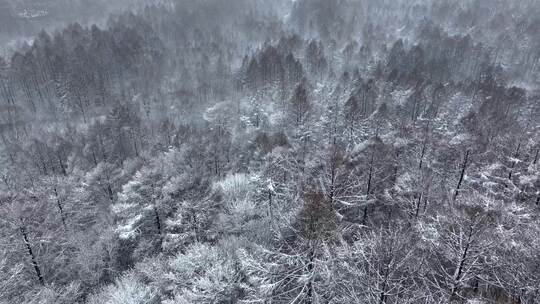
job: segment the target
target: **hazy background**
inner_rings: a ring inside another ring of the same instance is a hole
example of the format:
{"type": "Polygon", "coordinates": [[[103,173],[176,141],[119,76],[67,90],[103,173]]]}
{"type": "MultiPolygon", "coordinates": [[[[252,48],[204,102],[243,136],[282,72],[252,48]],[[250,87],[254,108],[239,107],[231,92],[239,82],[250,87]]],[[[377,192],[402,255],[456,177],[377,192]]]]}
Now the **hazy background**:
{"type": "Polygon", "coordinates": [[[0,53],[6,54],[21,46],[24,41],[29,42],[42,28],[50,32],[63,27],[70,23],[78,22],[82,25],[89,25],[94,24],[103,25],[106,21],[110,14],[117,13],[128,10],[135,10],[145,5],[149,5],[166,2],[162,0],[0,0],[0,53]]]}

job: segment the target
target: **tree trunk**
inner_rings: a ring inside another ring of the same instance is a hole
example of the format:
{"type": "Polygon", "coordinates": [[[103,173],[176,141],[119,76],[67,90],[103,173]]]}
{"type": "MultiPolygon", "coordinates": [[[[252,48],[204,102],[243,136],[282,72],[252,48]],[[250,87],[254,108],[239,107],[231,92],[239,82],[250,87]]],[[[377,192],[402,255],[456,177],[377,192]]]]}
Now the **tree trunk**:
{"type": "Polygon", "coordinates": [[[36,273],[36,276],[38,280],[41,285],[45,285],[41,270],[37,262],[37,259],[33,251],[29,241],[27,233],[24,227],[20,226],[19,228],[23,238],[26,247],[31,260],[31,262],[36,273]]]}
{"type": "Polygon", "coordinates": [[[107,191],[108,197],[111,202],[114,202],[114,194],[112,190],[112,188],[109,181],[107,181],[107,191]]]}
{"type": "Polygon", "coordinates": [[[455,297],[456,295],[459,290],[459,287],[462,274],[465,267],[465,263],[468,257],[468,251],[470,247],[473,231],[473,224],[470,224],[467,239],[464,250],[461,256],[458,267],[455,272],[455,274],[453,278],[453,282],[451,291],[450,300],[451,302],[455,297]]]}
{"type": "Polygon", "coordinates": [[[155,219],[156,228],[159,239],[158,242],[160,251],[162,250],[163,236],[162,230],[161,221],[160,217],[159,212],[156,206],[154,204],[153,208],[155,219]]]}
{"type": "Polygon", "coordinates": [[[272,200],[273,196],[272,195],[272,191],[270,190],[268,191],[269,207],[269,215],[271,220],[273,221],[273,204],[272,200]]]}
{"type": "Polygon", "coordinates": [[[58,195],[57,188],[55,187],[53,188],[57,203],[57,206],[59,210],[64,230],[67,231],[67,227],[66,222],[65,215],[64,213],[62,204],[58,195]]]}
{"type": "Polygon", "coordinates": [[[423,141],[421,153],[419,165],[419,169],[422,169],[423,163],[423,161],[425,154],[427,146],[428,136],[429,130],[429,126],[431,121],[428,121],[425,132],[424,140],[423,141]]]}
{"type": "Polygon", "coordinates": [[[415,219],[418,219],[420,208],[421,207],[422,193],[420,193],[416,206],[415,215],[415,219]]]}
{"type": "Polygon", "coordinates": [[[453,199],[455,201],[459,194],[459,191],[461,187],[461,185],[463,181],[466,170],[468,164],[469,150],[467,150],[462,167],[462,168],[459,181],[456,188],[453,199]]]}
{"type": "MultiPolygon", "coordinates": [[[[512,160],[512,163],[508,177],[508,178],[511,182],[512,174],[513,174],[513,170],[516,164],[516,161],[512,160]]],[[[519,143],[515,153],[514,155],[514,159],[515,158],[519,157],[519,150],[520,152],[521,143],[519,143]]]]}
{"type": "MultiPolygon", "coordinates": [[[[369,196],[371,191],[371,187],[373,170],[374,152],[372,152],[369,171],[367,188],[366,195],[366,200],[369,200],[369,196]]],[[[368,202],[366,202],[366,204],[364,208],[364,212],[363,217],[362,224],[365,225],[367,220],[368,206],[368,202]]]]}
{"type": "Polygon", "coordinates": [[[57,154],[56,152],[57,157],[61,170],[62,174],[65,176],[67,176],[67,172],[62,160],[61,156],[60,155],[58,151],[57,154]]]}
{"type": "Polygon", "coordinates": [[[314,298],[313,289],[313,280],[314,274],[313,272],[314,268],[315,252],[315,248],[312,244],[311,248],[312,247],[309,254],[309,261],[307,267],[309,277],[310,276],[307,287],[307,303],[310,304],[314,303],[314,301],[313,296],[314,298]]]}

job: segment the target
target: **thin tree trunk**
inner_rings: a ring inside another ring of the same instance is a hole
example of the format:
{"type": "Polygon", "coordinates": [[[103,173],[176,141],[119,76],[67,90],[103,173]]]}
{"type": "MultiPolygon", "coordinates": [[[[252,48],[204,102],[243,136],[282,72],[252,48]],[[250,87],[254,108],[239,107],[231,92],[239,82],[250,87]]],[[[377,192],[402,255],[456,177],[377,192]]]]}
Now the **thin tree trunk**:
{"type": "MultiPolygon", "coordinates": [[[[512,160],[512,163],[508,177],[508,178],[511,182],[512,174],[513,174],[513,170],[516,164],[516,161],[512,160]]],[[[514,159],[515,158],[519,157],[519,150],[520,152],[521,143],[519,143],[515,153],[514,155],[514,159]]]]}
{"type": "Polygon", "coordinates": [[[163,235],[162,230],[161,221],[160,217],[159,212],[156,206],[154,204],[153,209],[155,218],[155,222],[157,231],[159,238],[159,246],[160,252],[162,249],[163,235]]]}
{"type": "Polygon", "coordinates": [[[57,189],[58,188],[54,187],[54,193],[56,198],[57,204],[61,218],[62,223],[65,231],[67,231],[67,228],[65,216],[62,204],[58,195],[57,189]]]}
{"type": "Polygon", "coordinates": [[[112,188],[109,181],[107,181],[107,193],[110,200],[112,203],[114,200],[114,194],[112,190],[112,188]]]}
{"type": "Polygon", "coordinates": [[[337,159],[335,158],[337,157],[336,150],[336,138],[334,138],[333,141],[333,146],[332,150],[333,150],[331,162],[331,187],[329,195],[330,197],[330,202],[333,206],[334,200],[335,184],[337,164],[336,163],[337,159]]]}
{"type": "Polygon", "coordinates": [[[60,152],[56,153],[57,157],[61,170],[62,174],[65,176],[67,176],[67,172],[60,155],[59,153],[60,152]]]}
{"type": "Polygon", "coordinates": [[[462,168],[459,181],[456,188],[453,199],[455,201],[459,194],[459,191],[461,187],[467,167],[468,164],[469,150],[467,150],[462,167],[462,168]]]}
{"type": "Polygon", "coordinates": [[[450,302],[454,299],[456,294],[459,290],[460,281],[463,271],[465,267],[465,263],[468,257],[468,251],[470,247],[473,230],[473,224],[470,224],[466,243],[465,248],[461,256],[459,264],[457,269],[453,278],[452,291],[451,289],[450,302]]]}
{"type": "MultiPolygon", "coordinates": [[[[369,171],[367,188],[366,195],[366,200],[369,200],[369,197],[371,190],[372,176],[373,170],[374,152],[372,152],[369,171]]],[[[368,202],[366,202],[364,209],[363,219],[362,222],[364,226],[367,220],[368,206],[368,202]]]]}
{"type": "Polygon", "coordinates": [[[419,169],[422,169],[423,163],[424,158],[426,150],[428,138],[429,126],[431,121],[428,121],[425,132],[425,135],[422,147],[420,159],[419,165],[419,169]]]}
{"type": "Polygon", "coordinates": [[[45,285],[41,270],[37,262],[37,259],[33,251],[29,241],[27,233],[24,227],[20,226],[19,228],[29,255],[31,259],[31,262],[33,266],[36,273],[36,276],[38,280],[41,285],[45,285]]]}
{"type": "Polygon", "coordinates": [[[269,207],[269,215],[271,220],[273,221],[273,205],[272,198],[273,198],[271,190],[268,191],[269,207]]]}
{"type": "Polygon", "coordinates": [[[386,269],[385,276],[384,274],[384,279],[382,289],[380,293],[379,300],[378,304],[382,304],[386,303],[386,297],[387,299],[386,292],[386,288],[388,283],[388,279],[390,271],[390,269],[386,269]]]}
{"type": "Polygon", "coordinates": [[[415,219],[417,219],[419,214],[420,206],[421,208],[422,193],[420,193],[416,206],[415,215],[415,219]]]}
{"type": "Polygon", "coordinates": [[[426,193],[424,197],[424,208],[423,212],[425,213],[427,210],[428,203],[430,192],[431,185],[431,181],[430,179],[427,185],[426,192],[426,193]]]}
{"type": "Polygon", "coordinates": [[[136,138],[134,133],[132,129],[130,129],[130,133],[133,143],[133,145],[135,153],[136,156],[139,157],[139,150],[138,150],[136,138]]]}
{"type": "Polygon", "coordinates": [[[314,274],[313,273],[314,267],[315,253],[315,249],[313,244],[309,254],[309,261],[307,266],[308,274],[310,277],[308,282],[307,291],[307,303],[310,304],[314,303],[313,296],[314,298],[313,291],[313,278],[314,274]]]}
{"type": "Polygon", "coordinates": [[[93,148],[92,149],[92,156],[95,167],[96,166],[98,165],[97,159],[93,148]]]}

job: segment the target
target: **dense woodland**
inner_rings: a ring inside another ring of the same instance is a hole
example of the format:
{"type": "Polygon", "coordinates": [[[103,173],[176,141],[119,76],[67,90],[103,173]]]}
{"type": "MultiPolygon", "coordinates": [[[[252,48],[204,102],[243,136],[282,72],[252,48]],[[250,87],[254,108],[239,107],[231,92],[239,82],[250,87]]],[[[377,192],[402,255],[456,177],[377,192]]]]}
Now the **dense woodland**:
{"type": "MultiPolygon", "coordinates": [[[[0,304],[80,304],[266,303],[301,304],[396,303],[540,303],[540,2],[535,0],[174,0],[111,16],[107,23],[93,26],[76,23],[51,31],[36,31],[33,39],[0,59],[0,304]]],[[[9,24],[9,13],[0,10],[1,24],[9,24]]]]}

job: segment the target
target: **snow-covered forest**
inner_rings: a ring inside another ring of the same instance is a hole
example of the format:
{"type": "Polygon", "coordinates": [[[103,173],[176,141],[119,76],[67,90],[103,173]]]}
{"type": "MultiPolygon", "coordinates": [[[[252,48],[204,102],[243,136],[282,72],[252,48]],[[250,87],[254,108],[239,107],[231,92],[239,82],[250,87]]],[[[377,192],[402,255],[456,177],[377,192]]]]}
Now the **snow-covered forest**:
{"type": "Polygon", "coordinates": [[[540,0],[124,0],[120,1],[0,0],[0,300],[0,304],[232,304],[236,303],[293,304],[540,303],[540,0]]]}

